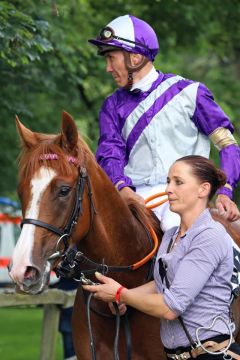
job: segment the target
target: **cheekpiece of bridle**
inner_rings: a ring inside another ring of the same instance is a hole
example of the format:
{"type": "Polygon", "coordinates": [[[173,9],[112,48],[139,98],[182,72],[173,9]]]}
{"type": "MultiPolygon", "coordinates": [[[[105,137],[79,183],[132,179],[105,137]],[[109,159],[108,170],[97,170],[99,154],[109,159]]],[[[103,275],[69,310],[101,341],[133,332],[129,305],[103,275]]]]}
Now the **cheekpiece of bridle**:
{"type": "Polygon", "coordinates": [[[44,228],[58,235],[62,238],[66,240],[71,236],[74,226],[76,225],[79,214],[82,214],[82,203],[84,190],[87,179],[87,173],[85,168],[81,167],[80,169],[76,187],[76,194],[74,207],[71,214],[69,219],[65,227],[63,228],[58,228],[53,225],[47,223],[40,220],[28,218],[23,219],[21,223],[21,227],[25,224],[30,224],[44,228]]]}

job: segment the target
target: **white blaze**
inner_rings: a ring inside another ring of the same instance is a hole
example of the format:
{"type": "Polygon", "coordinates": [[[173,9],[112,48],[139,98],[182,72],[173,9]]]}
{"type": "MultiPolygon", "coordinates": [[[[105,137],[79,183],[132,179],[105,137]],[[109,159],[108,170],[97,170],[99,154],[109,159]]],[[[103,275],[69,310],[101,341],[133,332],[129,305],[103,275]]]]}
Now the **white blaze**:
{"type": "MultiPolygon", "coordinates": [[[[34,243],[34,235],[36,226],[29,224],[24,224],[19,238],[14,250],[13,254],[12,263],[12,267],[10,275],[15,282],[20,283],[22,282],[24,275],[27,266],[32,266],[32,251],[34,243]]],[[[29,203],[26,212],[25,217],[33,219],[39,219],[39,207],[41,198],[43,194],[46,190],[52,180],[56,175],[55,171],[51,169],[45,167],[41,167],[39,171],[36,173],[31,182],[31,189],[30,187],[31,194],[29,203]]]]}

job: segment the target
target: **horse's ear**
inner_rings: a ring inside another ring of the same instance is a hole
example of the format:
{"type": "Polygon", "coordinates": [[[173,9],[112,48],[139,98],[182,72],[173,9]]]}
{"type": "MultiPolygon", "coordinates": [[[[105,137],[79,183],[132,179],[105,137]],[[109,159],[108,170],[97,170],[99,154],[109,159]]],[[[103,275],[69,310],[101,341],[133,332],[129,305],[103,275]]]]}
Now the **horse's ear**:
{"type": "Polygon", "coordinates": [[[71,151],[77,148],[78,138],[78,131],[75,123],[73,119],[70,114],[64,111],[63,110],[62,117],[62,123],[61,142],[61,146],[67,150],[71,151]]]}
{"type": "Polygon", "coordinates": [[[34,146],[38,143],[38,139],[36,133],[33,132],[24,126],[19,119],[17,115],[16,116],[16,124],[19,135],[23,143],[26,147],[30,148],[34,146]]]}

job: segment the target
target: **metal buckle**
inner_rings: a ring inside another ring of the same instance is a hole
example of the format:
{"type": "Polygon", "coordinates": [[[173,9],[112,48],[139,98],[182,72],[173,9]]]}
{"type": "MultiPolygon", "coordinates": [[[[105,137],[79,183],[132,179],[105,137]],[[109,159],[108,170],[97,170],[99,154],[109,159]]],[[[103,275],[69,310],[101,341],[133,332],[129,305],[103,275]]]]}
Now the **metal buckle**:
{"type": "Polygon", "coordinates": [[[88,278],[87,279],[84,273],[81,273],[81,275],[79,279],[73,279],[80,282],[84,285],[96,285],[98,284],[94,282],[88,278]]]}
{"type": "MultiPolygon", "coordinates": [[[[188,358],[186,354],[184,353],[180,353],[182,354],[174,354],[170,357],[174,360],[186,360],[188,358]]],[[[166,355],[169,356],[169,354],[166,355]]]]}

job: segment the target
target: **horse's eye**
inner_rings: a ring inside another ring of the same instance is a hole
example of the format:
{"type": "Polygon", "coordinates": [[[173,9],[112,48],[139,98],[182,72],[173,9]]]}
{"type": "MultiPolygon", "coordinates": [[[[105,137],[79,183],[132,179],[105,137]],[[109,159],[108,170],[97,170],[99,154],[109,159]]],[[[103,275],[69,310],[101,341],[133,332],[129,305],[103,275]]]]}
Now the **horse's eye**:
{"type": "Polygon", "coordinates": [[[71,188],[67,186],[63,186],[60,188],[59,195],[60,197],[64,197],[68,195],[71,189],[71,188]]]}

